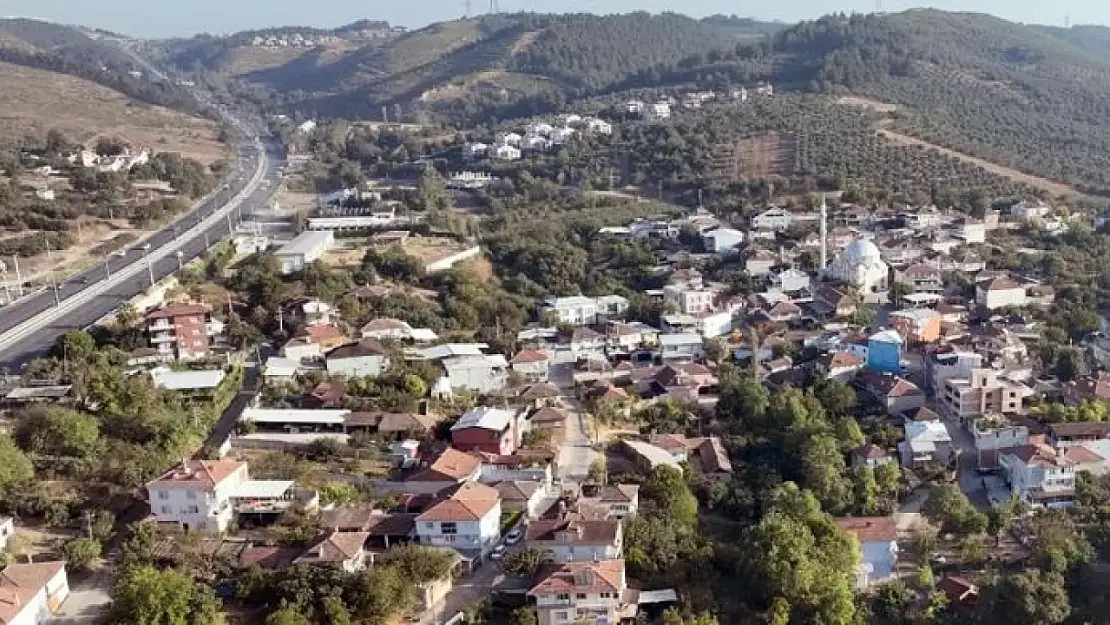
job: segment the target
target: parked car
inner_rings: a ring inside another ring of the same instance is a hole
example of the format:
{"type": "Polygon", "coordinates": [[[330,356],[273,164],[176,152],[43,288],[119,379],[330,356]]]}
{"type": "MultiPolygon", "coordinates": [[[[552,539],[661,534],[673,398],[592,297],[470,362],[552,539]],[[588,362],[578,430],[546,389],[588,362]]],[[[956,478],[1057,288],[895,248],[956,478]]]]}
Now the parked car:
{"type": "Polygon", "coordinates": [[[495,561],[501,560],[506,551],[505,545],[498,545],[494,547],[491,553],[490,558],[495,561]]]}
{"type": "Polygon", "coordinates": [[[513,530],[506,535],[505,542],[506,545],[514,545],[520,542],[522,538],[522,530],[518,528],[513,530]]]}

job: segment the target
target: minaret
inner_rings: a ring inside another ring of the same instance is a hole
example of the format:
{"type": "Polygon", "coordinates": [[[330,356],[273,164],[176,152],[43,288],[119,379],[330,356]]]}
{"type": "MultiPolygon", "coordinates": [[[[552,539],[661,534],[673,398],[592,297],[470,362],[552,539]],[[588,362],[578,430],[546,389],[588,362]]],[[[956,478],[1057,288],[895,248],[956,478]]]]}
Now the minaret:
{"type": "Polygon", "coordinates": [[[820,238],[820,272],[823,273],[827,266],[827,255],[828,251],[827,246],[827,206],[826,197],[823,193],[820,209],[820,222],[819,226],[820,238]]]}

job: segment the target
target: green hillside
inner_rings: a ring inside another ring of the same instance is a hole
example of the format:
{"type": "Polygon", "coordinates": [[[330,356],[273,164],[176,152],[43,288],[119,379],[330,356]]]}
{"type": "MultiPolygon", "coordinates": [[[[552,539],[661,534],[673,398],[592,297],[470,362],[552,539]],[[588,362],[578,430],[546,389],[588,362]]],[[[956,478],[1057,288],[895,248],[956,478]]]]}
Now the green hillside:
{"type": "MultiPolygon", "coordinates": [[[[461,108],[478,112],[531,101],[554,103],[577,97],[606,92],[623,84],[631,76],[663,64],[737,45],[738,33],[675,14],[636,13],[610,16],[576,15],[498,14],[437,24],[385,41],[360,46],[339,53],[314,50],[275,67],[269,67],[240,76],[256,95],[261,88],[270,94],[262,103],[330,114],[378,116],[383,105],[436,110],[461,108]]],[[[210,71],[221,71],[221,62],[203,64],[210,71]]],[[[180,67],[188,57],[177,55],[176,61],[180,67]]]]}

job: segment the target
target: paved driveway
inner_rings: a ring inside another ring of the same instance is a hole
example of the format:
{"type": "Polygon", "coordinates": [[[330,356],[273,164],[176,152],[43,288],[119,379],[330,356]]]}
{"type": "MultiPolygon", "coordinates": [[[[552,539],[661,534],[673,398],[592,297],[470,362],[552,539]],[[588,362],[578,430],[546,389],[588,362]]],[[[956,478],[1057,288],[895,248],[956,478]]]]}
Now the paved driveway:
{"type": "Polygon", "coordinates": [[[588,475],[591,463],[600,456],[593,448],[593,443],[588,433],[590,429],[589,416],[581,402],[572,397],[561,397],[560,401],[568,413],[567,426],[565,430],[565,440],[559,449],[558,465],[559,476],[566,482],[582,482],[588,475]]]}
{"type": "Polygon", "coordinates": [[[71,581],[71,592],[54,617],[48,621],[50,625],[92,625],[104,622],[107,617],[110,604],[110,591],[113,581],[112,572],[104,567],[80,581],[71,581]]]}

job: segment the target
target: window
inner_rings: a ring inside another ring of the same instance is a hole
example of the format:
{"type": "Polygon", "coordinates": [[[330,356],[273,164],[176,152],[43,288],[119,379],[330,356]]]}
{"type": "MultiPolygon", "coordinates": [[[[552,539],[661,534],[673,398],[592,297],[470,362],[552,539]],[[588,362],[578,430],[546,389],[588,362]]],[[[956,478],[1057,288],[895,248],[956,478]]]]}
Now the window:
{"type": "Polygon", "coordinates": [[[183,512],[187,514],[199,514],[199,507],[194,505],[193,506],[189,506],[183,509],[183,512]]]}
{"type": "Polygon", "coordinates": [[[576,595],[576,599],[581,600],[585,600],[588,596],[584,593],[577,593],[576,595]]]}
{"type": "Polygon", "coordinates": [[[158,498],[161,500],[168,500],[169,498],[169,492],[164,490],[160,490],[159,492],[158,490],[158,498]]]}
{"type": "Polygon", "coordinates": [[[187,492],[186,490],[186,498],[191,500],[195,500],[197,497],[196,491],[192,490],[188,490],[187,492]]]}
{"type": "Polygon", "coordinates": [[[440,524],[440,529],[441,533],[445,535],[453,535],[457,534],[457,523],[453,522],[445,522],[440,524]]]}
{"type": "Polygon", "coordinates": [[[562,621],[569,620],[569,613],[565,611],[555,612],[555,620],[562,621]]]}
{"type": "Polygon", "coordinates": [[[427,522],[426,521],[425,526],[427,529],[434,529],[435,527],[435,523],[433,522],[427,522]]]}
{"type": "Polygon", "coordinates": [[[162,515],[163,514],[167,514],[167,515],[172,513],[172,508],[169,506],[162,506],[160,510],[162,515]]]}
{"type": "Polygon", "coordinates": [[[562,601],[566,601],[570,598],[569,594],[558,594],[557,596],[556,594],[556,599],[562,601]]]}

